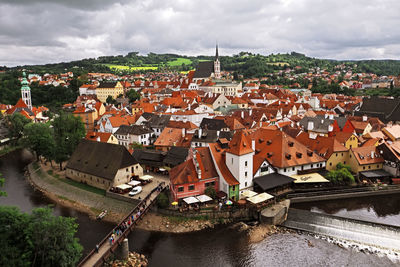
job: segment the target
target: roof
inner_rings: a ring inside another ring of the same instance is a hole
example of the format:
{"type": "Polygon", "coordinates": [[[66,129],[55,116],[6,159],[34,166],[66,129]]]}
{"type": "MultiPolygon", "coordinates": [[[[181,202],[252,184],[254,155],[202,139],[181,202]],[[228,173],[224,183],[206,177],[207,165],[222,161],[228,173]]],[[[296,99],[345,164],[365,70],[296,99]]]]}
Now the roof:
{"type": "Polygon", "coordinates": [[[366,164],[383,163],[384,159],[380,156],[380,154],[376,152],[376,147],[374,146],[365,146],[361,147],[353,148],[351,150],[359,164],[362,165],[366,164]]]}
{"type": "Polygon", "coordinates": [[[193,78],[209,78],[214,71],[214,62],[212,61],[202,61],[204,62],[199,62],[199,63],[193,76],[193,78]]]}
{"type": "Polygon", "coordinates": [[[247,139],[244,134],[243,131],[237,131],[232,138],[232,139],[229,144],[229,148],[225,151],[227,152],[238,156],[243,155],[254,152],[254,151],[251,146],[251,144],[247,139]]]}
{"type": "Polygon", "coordinates": [[[263,191],[265,191],[281,186],[289,184],[295,181],[296,180],[288,176],[277,173],[272,173],[270,174],[264,175],[253,179],[253,182],[259,186],[263,191]]]}
{"type": "Polygon", "coordinates": [[[109,139],[112,134],[113,133],[99,132],[88,132],[86,135],[85,139],[93,141],[97,141],[98,138],[100,138],[100,142],[108,142],[109,139]]]}
{"type": "Polygon", "coordinates": [[[213,143],[215,144],[209,144],[210,151],[216,165],[221,174],[223,179],[230,185],[238,185],[239,183],[234,177],[226,165],[225,158],[225,150],[220,147],[217,143],[213,143]]]}
{"type": "Polygon", "coordinates": [[[326,159],[329,159],[333,153],[337,152],[341,152],[348,151],[348,148],[347,148],[340,142],[334,137],[328,137],[318,136],[314,139],[309,138],[309,137],[308,133],[302,132],[296,139],[308,148],[326,159]]]}
{"type": "Polygon", "coordinates": [[[348,141],[350,137],[354,135],[353,133],[349,132],[335,132],[333,135],[337,141],[338,140],[341,144],[343,144],[348,141]]]}
{"type": "Polygon", "coordinates": [[[304,127],[304,129],[309,130],[316,132],[323,132],[325,133],[329,131],[329,126],[333,124],[334,120],[327,118],[326,119],[324,115],[318,115],[314,117],[305,117],[299,121],[300,125],[304,127]],[[313,128],[311,129],[309,129],[309,122],[313,122],[313,128]]]}
{"type": "Polygon", "coordinates": [[[388,127],[388,126],[384,128],[383,127],[383,131],[385,131],[389,133],[392,137],[397,140],[398,139],[400,139],[400,125],[394,125],[390,127],[388,127]]]}
{"type": "Polygon", "coordinates": [[[355,111],[355,115],[359,115],[360,116],[365,115],[370,116],[377,117],[384,122],[393,121],[400,121],[400,98],[394,98],[372,97],[364,97],[361,105],[360,109],[355,111]]]}
{"type": "Polygon", "coordinates": [[[200,128],[204,129],[213,130],[220,130],[224,128],[229,128],[224,121],[224,120],[217,119],[203,118],[203,119],[200,125],[200,128]]]}
{"type": "Polygon", "coordinates": [[[114,88],[117,84],[117,82],[101,82],[97,88],[95,89],[110,88],[114,88]]]}
{"type": "Polygon", "coordinates": [[[129,135],[127,134],[134,135],[140,135],[145,134],[152,133],[152,130],[146,128],[140,125],[130,125],[132,126],[125,125],[121,125],[115,133],[115,135],[129,135]]]}
{"type": "Polygon", "coordinates": [[[164,152],[157,150],[137,149],[135,149],[132,154],[135,159],[142,165],[144,165],[154,167],[160,167],[164,166],[164,165],[163,161],[166,154],[166,152],[164,152]]]}
{"type": "Polygon", "coordinates": [[[392,177],[393,175],[383,170],[373,170],[371,171],[366,171],[360,172],[360,176],[361,175],[367,178],[377,178],[388,177],[392,177]]]}
{"type": "Polygon", "coordinates": [[[163,161],[164,163],[170,165],[175,166],[185,161],[188,156],[189,152],[189,150],[188,148],[180,147],[172,147],[167,153],[163,161]]]}
{"type": "Polygon", "coordinates": [[[82,140],[78,145],[67,164],[66,168],[93,175],[109,180],[113,180],[118,170],[138,163],[138,162],[128,151],[124,146],[100,142],[95,142],[87,140],[82,140]]]}
{"type": "Polygon", "coordinates": [[[195,166],[192,159],[190,159],[173,168],[169,171],[169,176],[172,184],[176,185],[190,183],[195,183],[199,181],[195,166]]]}

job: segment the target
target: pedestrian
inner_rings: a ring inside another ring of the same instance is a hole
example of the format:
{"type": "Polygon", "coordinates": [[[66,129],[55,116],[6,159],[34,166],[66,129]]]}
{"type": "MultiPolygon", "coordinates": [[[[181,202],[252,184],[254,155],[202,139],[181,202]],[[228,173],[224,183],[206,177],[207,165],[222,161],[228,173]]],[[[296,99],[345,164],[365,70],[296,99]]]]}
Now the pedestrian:
{"type": "Polygon", "coordinates": [[[95,249],[97,254],[98,252],[99,254],[99,245],[97,243],[95,249]]]}
{"type": "Polygon", "coordinates": [[[112,244],[112,236],[110,236],[109,241],[111,247],[112,244]]]}
{"type": "Polygon", "coordinates": [[[219,201],[218,207],[219,211],[221,211],[222,205],[221,201],[220,203],[219,201]]]}

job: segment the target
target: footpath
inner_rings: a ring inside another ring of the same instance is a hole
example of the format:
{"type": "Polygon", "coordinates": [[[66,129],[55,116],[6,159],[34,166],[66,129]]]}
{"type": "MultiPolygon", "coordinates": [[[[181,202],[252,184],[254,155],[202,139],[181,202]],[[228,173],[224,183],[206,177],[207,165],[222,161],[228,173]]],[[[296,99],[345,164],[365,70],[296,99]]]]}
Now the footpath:
{"type": "Polygon", "coordinates": [[[50,198],[63,205],[77,209],[83,212],[89,213],[93,217],[94,217],[103,210],[107,210],[109,214],[103,219],[112,222],[117,223],[129,213],[133,209],[135,205],[119,200],[111,198],[82,189],[66,183],[60,180],[64,178],[56,178],[48,174],[40,168],[35,169],[33,164],[29,164],[28,167],[29,178],[32,185],[44,193],[50,198]]]}

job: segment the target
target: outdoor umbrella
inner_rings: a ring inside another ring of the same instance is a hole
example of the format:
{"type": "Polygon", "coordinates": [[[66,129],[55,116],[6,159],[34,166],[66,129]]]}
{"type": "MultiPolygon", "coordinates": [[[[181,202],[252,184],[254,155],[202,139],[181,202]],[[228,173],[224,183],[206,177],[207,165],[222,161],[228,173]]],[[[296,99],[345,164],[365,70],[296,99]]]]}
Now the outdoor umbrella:
{"type": "Polygon", "coordinates": [[[224,203],[227,205],[232,205],[234,203],[232,201],[228,200],[224,203]]]}

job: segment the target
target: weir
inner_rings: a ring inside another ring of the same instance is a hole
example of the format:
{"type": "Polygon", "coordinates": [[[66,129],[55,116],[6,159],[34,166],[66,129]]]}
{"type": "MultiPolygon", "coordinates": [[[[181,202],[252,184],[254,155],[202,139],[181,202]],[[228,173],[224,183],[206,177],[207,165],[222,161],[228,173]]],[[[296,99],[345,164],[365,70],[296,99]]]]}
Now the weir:
{"type": "Polygon", "coordinates": [[[289,211],[287,220],[282,225],[289,228],[299,230],[305,231],[328,236],[339,239],[345,240],[362,244],[391,250],[400,252],[400,227],[347,218],[317,213],[304,210],[290,208],[289,211]]]}

